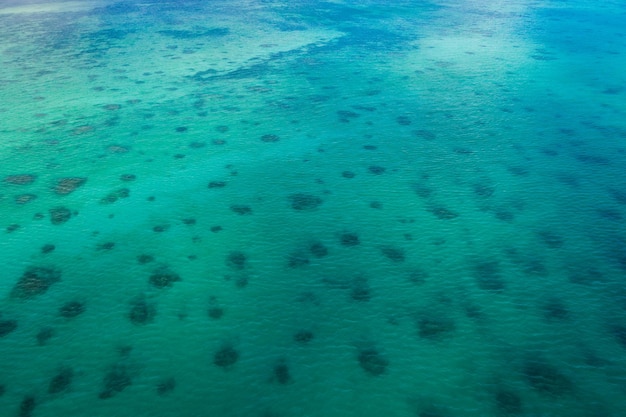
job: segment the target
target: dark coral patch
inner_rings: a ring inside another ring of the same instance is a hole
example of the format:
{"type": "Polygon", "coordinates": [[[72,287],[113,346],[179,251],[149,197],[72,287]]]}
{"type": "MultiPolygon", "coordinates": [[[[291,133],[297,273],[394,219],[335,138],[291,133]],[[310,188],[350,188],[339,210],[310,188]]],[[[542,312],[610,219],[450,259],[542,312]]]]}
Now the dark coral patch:
{"type": "Polygon", "coordinates": [[[241,270],[246,267],[247,259],[247,255],[240,251],[231,251],[227,256],[226,261],[226,265],[231,268],[237,270],[241,270]]]}
{"type": "Polygon", "coordinates": [[[142,296],[135,299],[131,302],[131,308],[128,314],[128,317],[132,324],[139,325],[145,325],[153,321],[156,314],[156,306],[152,303],[146,301],[145,297],[142,296]]]}
{"type": "Polygon", "coordinates": [[[214,355],[213,362],[216,366],[224,368],[228,368],[234,365],[238,361],[239,357],[239,353],[233,346],[229,345],[225,345],[217,350],[214,355]]]}
{"type": "Polygon", "coordinates": [[[411,119],[407,116],[398,116],[396,119],[397,123],[403,126],[407,126],[412,124],[412,123],[411,119]]]}
{"type": "Polygon", "coordinates": [[[121,392],[129,386],[132,385],[132,379],[125,366],[118,364],[112,366],[110,370],[105,375],[103,379],[103,388],[99,395],[99,399],[106,399],[111,398],[121,392]]]}
{"type": "Polygon", "coordinates": [[[379,376],[385,373],[387,368],[389,364],[388,360],[377,350],[373,348],[367,348],[360,351],[358,357],[359,364],[364,371],[369,374],[373,376],[379,376]]]}
{"type": "Polygon", "coordinates": [[[41,267],[32,266],[27,268],[12,290],[10,296],[16,298],[28,299],[43,294],[48,290],[50,286],[61,280],[61,271],[55,268],[41,267]]]}
{"type": "Polygon", "coordinates": [[[355,177],[355,173],[351,171],[343,171],[341,175],[342,175],[342,177],[350,179],[355,177]]]}
{"type": "Polygon", "coordinates": [[[292,253],[287,256],[287,264],[289,268],[298,268],[303,267],[309,264],[310,262],[309,258],[303,252],[297,251],[292,253]]]}
{"type": "Polygon", "coordinates": [[[37,343],[40,347],[41,346],[45,345],[49,339],[53,337],[55,333],[54,329],[53,329],[49,327],[45,327],[41,329],[40,330],[36,336],[37,343]]]}
{"type": "Polygon", "coordinates": [[[434,206],[430,208],[429,207],[428,211],[435,215],[438,218],[444,220],[450,220],[455,218],[459,216],[459,214],[445,207],[441,206],[434,206]]]}
{"type": "Polygon", "coordinates": [[[26,395],[22,400],[20,404],[18,416],[21,417],[31,417],[34,410],[37,404],[35,397],[30,395],[26,395]]]}
{"type": "Polygon", "coordinates": [[[11,175],[7,176],[4,178],[4,182],[15,185],[28,185],[33,183],[36,179],[36,175],[30,174],[18,174],[16,175],[11,175]]]}
{"type": "Polygon", "coordinates": [[[56,194],[61,195],[67,195],[71,193],[83,185],[84,185],[88,178],[80,177],[67,177],[58,179],[53,189],[56,194]]]}
{"type": "Polygon", "coordinates": [[[534,359],[526,362],[523,369],[523,373],[527,381],[533,388],[542,393],[557,396],[563,395],[572,392],[574,385],[571,380],[556,367],[543,361],[534,359]]]}
{"type": "Polygon", "coordinates": [[[224,181],[212,181],[208,183],[208,188],[222,188],[226,186],[228,184],[224,181]]]}
{"type": "Polygon", "coordinates": [[[74,372],[72,368],[66,367],[62,367],[58,372],[51,380],[48,386],[48,394],[57,394],[68,390],[72,382],[74,376],[74,372]]]}
{"type": "Polygon", "coordinates": [[[157,288],[165,288],[170,287],[176,282],[181,280],[178,274],[165,267],[157,270],[152,273],[149,279],[150,284],[157,288]]]}
{"type": "Polygon", "coordinates": [[[522,400],[520,396],[515,393],[511,391],[501,389],[496,392],[495,397],[496,404],[497,408],[503,416],[512,416],[516,415],[521,414],[522,410],[522,400]]]}
{"type": "Polygon", "coordinates": [[[292,382],[292,378],[290,374],[289,368],[285,361],[280,361],[274,366],[273,373],[273,381],[274,381],[282,385],[285,385],[292,382]]]}
{"type": "Polygon", "coordinates": [[[381,166],[375,165],[373,165],[368,167],[368,172],[375,175],[381,175],[385,173],[386,169],[386,168],[381,166]]]}
{"type": "Polygon", "coordinates": [[[14,198],[15,203],[19,205],[23,205],[31,202],[37,199],[37,195],[28,193],[24,194],[16,195],[14,198]]]}
{"type": "Polygon", "coordinates": [[[55,245],[51,244],[44,244],[41,248],[41,252],[42,254],[46,254],[51,252],[55,250],[55,245]]]}
{"type": "Polygon", "coordinates": [[[59,315],[65,318],[73,318],[78,316],[85,312],[85,303],[77,301],[71,301],[62,305],[59,309],[59,315]]]}
{"type": "Polygon", "coordinates": [[[123,188],[121,189],[115,190],[109,193],[99,201],[102,204],[111,204],[115,202],[119,199],[123,199],[129,197],[131,191],[127,188],[123,188]]]}
{"type": "Polygon", "coordinates": [[[350,247],[352,246],[356,246],[360,244],[360,240],[358,234],[351,232],[345,232],[347,233],[342,233],[340,236],[340,242],[342,246],[350,247]]]}
{"type": "Polygon", "coordinates": [[[231,211],[232,211],[239,215],[251,215],[252,213],[252,209],[250,206],[246,205],[235,204],[230,206],[231,211]]]}
{"type": "Polygon", "coordinates": [[[563,238],[559,235],[549,230],[538,232],[539,237],[548,247],[553,248],[559,248],[563,246],[564,242],[563,238]]]}
{"type": "Polygon", "coordinates": [[[277,142],[281,139],[280,138],[278,135],[272,134],[266,134],[262,136],[261,137],[261,141],[267,143],[277,142]]]}
{"type": "Polygon", "coordinates": [[[500,292],[505,289],[505,282],[501,275],[498,261],[481,261],[474,265],[474,276],[479,287],[484,290],[500,292]]]}
{"type": "Polygon", "coordinates": [[[312,194],[306,193],[297,193],[291,194],[288,198],[291,202],[291,207],[295,210],[302,211],[309,210],[313,210],[320,206],[324,202],[321,198],[312,194]]]}
{"type": "Polygon", "coordinates": [[[425,316],[420,318],[417,323],[418,327],[418,333],[420,337],[433,340],[439,340],[451,334],[456,328],[455,322],[446,316],[438,315],[436,316],[425,316]]]}
{"type": "Polygon", "coordinates": [[[124,182],[131,182],[136,180],[136,175],[132,174],[123,174],[120,176],[120,180],[124,182]]]}
{"type": "Polygon", "coordinates": [[[154,261],[154,257],[151,255],[146,254],[142,254],[137,256],[137,260],[139,264],[145,264],[154,261]]]}
{"type": "Polygon", "coordinates": [[[382,254],[387,258],[392,261],[398,263],[404,262],[406,258],[404,250],[393,246],[385,246],[381,248],[382,254]]]}
{"type": "Polygon", "coordinates": [[[17,321],[12,319],[6,320],[1,320],[0,318],[0,337],[3,337],[7,335],[17,329],[18,325],[17,321]]]}
{"type": "Polygon", "coordinates": [[[68,221],[72,216],[71,210],[66,207],[56,207],[49,210],[50,220],[53,225],[59,225],[64,223],[68,221]]]}
{"type": "Polygon", "coordinates": [[[314,333],[312,331],[306,330],[301,330],[297,332],[296,332],[293,337],[294,341],[301,344],[306,344],[310,342],[314,337],[314,333]]]}
{"type": "Polygon", "coordinates": [[[180,126],[175,128],[175,131],[179,133],[186,132],[188,129],[188,127],[184,126],[180,126]]]}
{"type": "Polygon", "coordinates": [[[170,227],[170,225],[168,224],[164,224],[162,225],[158,225],[153,227],[152,230],[157,233],[161,233],[167,231],[170,227]]]}
{"type": "Polygon", "coordinates": [[[320,258],[324,257],[328,255],[328,249],[323,243],[318,241],[319,242],[312,242],[309,246],[309,250],[314,257],[320,258]]]}
{"type": "Polygon", "coordinates": [[[156,391],[159,396],[163,396],[168,394],[174,390],[176,386],[176,381],[174,377],[164,379],[157,384],[156,391]]]}
{"type": "Polygon", "coordinates": [[[366,278],[360,277],[352,281],[350,288],[350,295],[351,299],[356,301],[363,302],[368,302],[371,298],[371,289],[368,282],[366,278]]]}

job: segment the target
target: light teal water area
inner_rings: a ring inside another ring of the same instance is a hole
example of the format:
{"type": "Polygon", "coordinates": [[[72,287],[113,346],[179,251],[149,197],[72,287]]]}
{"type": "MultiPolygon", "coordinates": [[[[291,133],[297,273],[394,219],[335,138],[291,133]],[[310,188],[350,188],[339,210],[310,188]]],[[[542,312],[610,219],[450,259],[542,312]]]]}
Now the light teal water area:
{"type": "Polygon", "coordinates": [[[626,53],[625,6],[619,1],[244,1],[93,1],[47,3],[11,1],[0,8],[0,416],[273,417],[512,417],[622,417],[626,409],[626,53]]]}

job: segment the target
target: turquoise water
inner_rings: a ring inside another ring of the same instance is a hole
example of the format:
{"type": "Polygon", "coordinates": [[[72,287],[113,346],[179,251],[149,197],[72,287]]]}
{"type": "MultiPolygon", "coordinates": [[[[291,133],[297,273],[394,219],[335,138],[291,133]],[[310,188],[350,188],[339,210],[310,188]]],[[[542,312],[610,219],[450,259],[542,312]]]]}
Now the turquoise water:
{"type": "Polygon", "coordinates": [[[14,0],[0,6],[0,342],[0,416],[310,417],[623,416],[626,409],[626,31],[626,7],[620,1],[331,1],[27,2],[14,0]]]}

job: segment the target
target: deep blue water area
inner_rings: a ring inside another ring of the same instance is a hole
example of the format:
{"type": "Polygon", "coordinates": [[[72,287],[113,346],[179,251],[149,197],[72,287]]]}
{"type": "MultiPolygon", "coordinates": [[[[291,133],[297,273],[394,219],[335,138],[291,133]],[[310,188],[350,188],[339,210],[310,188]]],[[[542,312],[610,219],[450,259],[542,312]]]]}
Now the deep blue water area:
{"type": "Polygon", "coordinates": [[[33,417],[217,417],[623,417],[626,406],[626,32],[626,6],[621,1],[494,0],[476,1],[284,1],[12,1],[0,6],[0,416],[33,417]]]}

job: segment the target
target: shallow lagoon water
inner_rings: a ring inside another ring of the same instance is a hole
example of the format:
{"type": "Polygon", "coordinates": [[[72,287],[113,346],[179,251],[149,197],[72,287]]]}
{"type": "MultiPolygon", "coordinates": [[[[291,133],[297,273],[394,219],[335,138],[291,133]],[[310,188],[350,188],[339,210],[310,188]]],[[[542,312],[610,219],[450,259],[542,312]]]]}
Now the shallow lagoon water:
{"type": "Polygon", "coordinates": [[[0,289],[0,414],[8,416],[246,416],[598,416],[620,416],[626,408],[626,181],[626,104],[624,6],[618,2],[498,1],[305,2],[269,1],[96,2],[15,2],[0,7],[0,257],[3,267],[0,289]]]}

